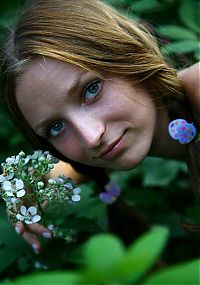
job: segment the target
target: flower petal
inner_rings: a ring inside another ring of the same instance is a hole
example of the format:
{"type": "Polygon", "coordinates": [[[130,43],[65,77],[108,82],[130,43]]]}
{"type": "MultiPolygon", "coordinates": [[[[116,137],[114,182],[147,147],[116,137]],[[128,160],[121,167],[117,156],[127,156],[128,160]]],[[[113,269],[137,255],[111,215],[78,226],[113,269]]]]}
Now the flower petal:
{"type": "Polygon", "coordinates": [[[23,204],[20,208],[20,211],[22,215],[26,215],[27,209],[23,204]]]}
{"type": "Polygon", "coordinates": [[[25,217],[20,214],[17,214],[16,217],[19,221],[24,221],[25,217]]]}
{"type": "Polygon", "coordinates": [[[10,197],[14,197],[14,195],[12,191],[8,190],[6,193],[7,196],[10,197]]]}
{"type": "Polygon", "coordinates": [[[32,217],[32,222],[35,223],[37,223],[40,219],[41,221],[41,216],[40,215],[36,215],[32,217]]]}
{"type": "Polygon", "coordinates": [[[25,165],[29,162],[30,158],[28,155],[24,160],[24,165],[25,165]]]}
{"type": "Polygon", "coordinates": [[[74,195],[72,195],[71,199],[72,197],[72,201],[76,202],[80,201],[81,198],[80,195],[76,194],[74,195]]]}
{"type": "Polygon", "coordinates": [[[77,188],[79,187],[75,188],[74,187],[73,192],[75,194],[80,194],[81,190],[81,188],[77,188]]]}
{"type": "Polygon", "coordinates": [[[18,198],[21,197],[23,197],[25,194],[26,193],[24,189],[21,190],[16,192],[18,193],[16,194],[18,198]]]}
{"type": "Polygon", "coordinates": [[[22,180],[20,179],[15,179],[15,183],[16,187],[17,190],[22,189],[24,186],[24,184],[22,180]]]}
{"type": "Polygon", "coordinates": [[[37,208],[33,206],[32,206],[28,208],[28,212],[32,214],[30,215],[35,215],[37,212],[37,208]]]}
{"type": "Polygon", "coordinates": [[[32,224],[32,221],[31,221],[27,219],[26,219],[23,221],[27,224],[32,224]]]}
{"type": "Polygon", "coordinates": [[[6,163],[9,164],[13,164],[15,161],[15,157],[13,155],[12,157],[8,157],[6,160],[6,163]]]}
{"type": "Polygon", "coordinates": [[[6,177],[7,180],[11,180],[14,176],[14,172],[10,172],[12,173],[9,173],[6,177]]]}
{"type": "Polygon", "coordinates": [[[4,182],[6,178],[4,177],[6,176],[0,175],[0,183],[4,182]]]}
{"type": "Polygon", "coordinates": [[[11,198],[11,203],[15,203],[19,200],[18,199],[14,198],[11,198]]]}
{"type": "Polygon", "coordinates": [[[2,185],[2,189],[6,191],[9,190],[13,189],[12,188],[12,185],[10,181],[4,181],[2,185]]]}
{"type": "Polygon", "coordinates": [[[99,195],[100,200],[106,204],[110,204],[114,203],[117,199],[117,198],[113,196],[106,192],[101,192],[99,195]]]}
{"type": "Polygon", "coordinates": [[[66,183],[63,185],[67,188],[72,190],[73,188],[72,184],[70,183],[66,183]]]}

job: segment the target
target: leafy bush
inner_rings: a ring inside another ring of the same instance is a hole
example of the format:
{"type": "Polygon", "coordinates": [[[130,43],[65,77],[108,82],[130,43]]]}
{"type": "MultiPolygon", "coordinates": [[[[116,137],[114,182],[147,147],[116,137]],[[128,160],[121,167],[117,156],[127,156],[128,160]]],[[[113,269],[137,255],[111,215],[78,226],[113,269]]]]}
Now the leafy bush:
{"type": "Polygon", "coordinates": [[[166,228],[155,228],[143,236],[133,244],[126,249],[118,238],[112,235],[104,234],[96,235],[87,241],[83,248],[83,264],[78,270],[57,271],[42,273],[34,273],[21,277],[19,277],[9,284],[23,285],[28,284],[57,284],[61,285],[68,284],[74,285],[83,284],[102,284],[139,284],[143,285],[158,284],[190,284],[195,285],[199,284],[199,276],[198,272],[200,259],[188,262],[171,267],[161,269],[155,273],[152,270],[164,247],[168,236],[168,232],[166,228]]]}

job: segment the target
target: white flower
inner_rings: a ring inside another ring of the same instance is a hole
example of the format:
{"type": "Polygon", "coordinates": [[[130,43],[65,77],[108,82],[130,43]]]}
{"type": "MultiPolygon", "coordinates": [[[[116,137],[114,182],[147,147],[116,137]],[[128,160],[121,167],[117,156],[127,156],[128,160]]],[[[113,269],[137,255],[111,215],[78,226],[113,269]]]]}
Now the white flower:
{"type": "Polygon", "coordinates": [[[10,165],[15,163],[15,156],[10,157],[6,158],[6,162],[9,166],[10,165]]]}
{"type": "Polygon", "coordinates": [[[14,177],[14,173],[9,173],[8,175],[4,176],[5,175],[0,175],[0,183],[4,182],[4,181],[12,179],[14,177]]]}
{"type": "Polygon", "coordinates": [[[56,180],[54,179],[50,179],[52,178],[48,179],[48,183],[51,185],[55,185],[56,184],[56,180]]]}
{"type": "Polygon", "coordinates": [[[39,215],[37,215],[37,208],[33,206],[32,206],[27,209],[23,204],[20,208],[20,210],[21,214],[17,214],[16,217],[19,221],[25,222],[27,224],[37,223],[41,218],[41,216],[39,215]]]}
{"type": "Polygon", "coordinates": [[[32,159],[37,159],[41,156],[43,152],[40,150],[35,150],[32,156],[32,159]]]}
{"type": "Polygon", "coordinates": [[[43,181],[39,181],[38,183],[37,181],[37,185],[39,189],[43,188],[44,186],[44,182],[43,181]]]}
{"type": "Polygon", "coordinates": [[[73,185],[70,183],[65,183],[64,186],[69,189],[72,190],[73,189],[73,185]]]}
{"type": "Polygon", "coordinates": [[[52,231],[55,227],[53,224],[49,224],[48,227],[48,229],[52,231]]]}
{"type": "Polygon", "coordinates": [[[5,192],[6,190],[6,195],[9,197],[15,197],[19,198],[24,196],[26,192],[25,192],[24,188],[23,190],[24,185],[23,181],[20,179],[15,178],[15,180],[14,178],[11,182],[9,181],[4,181],[2,184],[2,188],[5,192]]]}
{"type": "Polygon", "coordinates": [[[73,194],[80,194],[81,190],[82,189],[78,187],[73,189],[73,194]]]}
{"type": "Polygon", "coordinates": [[[81,195],[76,194],[72,195],[71,200],[72,198],[72,201],[76,202],[80,201],[81,197],[79,196],[81,195]]]}

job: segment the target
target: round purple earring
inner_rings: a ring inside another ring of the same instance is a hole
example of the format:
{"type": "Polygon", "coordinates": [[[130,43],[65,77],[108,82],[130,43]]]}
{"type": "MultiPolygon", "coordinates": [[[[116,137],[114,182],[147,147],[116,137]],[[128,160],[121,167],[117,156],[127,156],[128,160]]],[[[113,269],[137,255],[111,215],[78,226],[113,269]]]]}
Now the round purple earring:
{"type": "Polygon", "coordinates": [[[183,144],[187,144],[191,142],[194,138],[196,135],[196,129],[193,123],[189,123],[183,119],[178,119],[171,121],[168,126],[168,132],[172,139],[179,141],[179,143],[183,144]]]}

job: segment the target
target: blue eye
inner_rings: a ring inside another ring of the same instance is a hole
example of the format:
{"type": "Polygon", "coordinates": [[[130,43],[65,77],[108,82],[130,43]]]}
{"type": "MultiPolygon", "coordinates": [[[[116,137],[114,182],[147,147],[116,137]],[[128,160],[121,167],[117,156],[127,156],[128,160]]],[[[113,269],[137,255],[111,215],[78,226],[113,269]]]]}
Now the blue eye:
{"type": "Polygon", "coordinates": [[[88,84],[85,89],[83,93],[83,97],[84,103],[87,103],[91,101],[97,97],[98,96],[101,89],[101,80],[99,79],[95,81],[92,81],[94,82],[88,84]]]}
{"type": "Polygon", "coordinates": [[[51,137],[53,138],[57,137],[60,133],[65,127],[65,123],[61,121],[59,123],[59,121],[55,123],[48,127],[48,135],[51,139],[51,137]]]}

